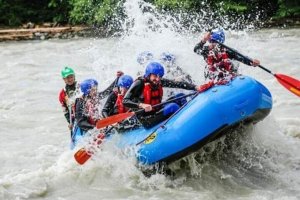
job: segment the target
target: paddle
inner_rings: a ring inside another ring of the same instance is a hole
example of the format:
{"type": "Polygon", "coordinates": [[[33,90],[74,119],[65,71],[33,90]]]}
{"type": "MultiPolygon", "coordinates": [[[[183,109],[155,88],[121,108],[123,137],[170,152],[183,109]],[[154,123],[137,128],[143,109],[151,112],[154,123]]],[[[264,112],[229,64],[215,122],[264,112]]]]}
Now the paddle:
{"type": "Polygon", "coordinates": [[[68,105],[69,117],[69,122],[70,120],[69,127],[71,127],[70,133],[71,137],[71,142],[70,147],[72,150],[75,146],[75,134],[77,133],[73,132],[73,125],[74,125],[72,121],[72,105],[68,105]]]}
{"type": "MultiPolygon", "coordinates": [[[[179,107],[181,108],[179,109],[175,112],[162,124],[150,134],[145,138],[136,144],[136,146],[137,146],[148,140],[149,137],[150,139],[152,135],[155,134],[156,131],[160,128],[165,126],[169,120],[171,120],[173,116],[174,116],[185,107],[188,103],[187,101],[183,106],[179,107]]],[[[192,93],[195,94],[190,101],[196,97],[199,93],[202,93],[198,91],[199,92],[192,93]]]]}
{"type": "MultiPolygon", "coordinates": [[[[140,113],[144,112],[144,109],[140,109],[140,110],[133,112],[122,113],[120,114],[114,115],[98,121],[96,125],[97,128],[99,129],[107,126],[116,123],[120,122],[128,118],[129,117],[131,117],[136,114],[140,114],[140,113]]],[[[163,105],[180,99],[185,98],[189,96],[191,96],[197,93],[198,92],[195,92],[185,95],[172,99],[169,100],[153,106],[151,107],[155,108],[163,105]]]]}
{"type": "MultiPolygon", "coordinates": [[[[81,165],[83,165],[94,153],[94,151],[90,150],[87,149],[83,147],[84,148],[79,149],[74,155],[75,160],[81,165]]],[[[108,130],[103,133],[99,133],[97,136],[96,143],[97,141],[97,145],[99,145],[103,142],[102,141],[107,134],[115,127],[111,126],[108,130]]]]}
{"type": "Polygon", "coordinates": [[[74,100],[75,94],[74,94],[75,92],[74,91],[70,91],[70,92],[69,96],[66,96],[65,99],[67,106],[69,114],[69,124],[71,140],[71,150],[74,147],[75,143],[75,141],[73,137],[75,136],[73,131],[73,127],[74,123],[73,125],[72,112],[72,107],[75,103],[74,100]]]}
{"type": "MultiPolygon", "coordinates": [[[[282,85],[287,89],[296,95],[300,97],[300,81],[296,79],[286,75],[282,74],[276,74],[272,73],[269,69],[266,68],[261,65],[258,65],[258,67],[271,74],[278,80],[278,82],[282,85]]],[[[232,48],[231,48],[224,44],[217,41],[214,42],[216,42],[220,45],[233,52],[242,57],[248,61],[252,62],[252,59],[240,53],[232,48]]]]}
{"type": "Polygon", "coordinates": [[[71,131],[71,141],[72,139],[72,135],[73,135],[72,131],[73,127],[72,129],[73,125],[72,120],[72,105],[68,105],[69,117],[69,121],[70,121],[69,125],[71,128],[70,133],[71,131]]]}
{"type": "MultiPolygon", "coordinates": [[[[144,112],[144,109],[141,109],[135,112],[122,113],[117,115],[114,115],[110,117],[100,120],[97,123],[97,128],[102,128],[107,126],[113,124],[123,121],[123,120],[136,114],[144,112]]],[[[85,148],[82,148],[78,150],[74,155],[75,160],[81,165],[82,165],[91,157],[94,152],[85,148]]],[[[199,92],[195,92],[175,98],[164,102],[153,106],[153,108],[156,107],[181,99],[186,97],[191,96],[198,93],[199,92]]],[[[102,133],[98,134],[97,138],[101,139],[97,141],[98,145],[101,144],[102,140],[113,128],[113,126],[111,126],[103,135],[102,133]]]]}

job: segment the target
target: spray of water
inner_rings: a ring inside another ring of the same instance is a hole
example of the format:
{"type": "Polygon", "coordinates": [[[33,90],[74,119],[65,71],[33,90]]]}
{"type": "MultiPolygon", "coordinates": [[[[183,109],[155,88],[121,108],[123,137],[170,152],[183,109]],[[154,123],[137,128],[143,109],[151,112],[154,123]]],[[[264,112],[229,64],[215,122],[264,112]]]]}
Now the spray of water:
{"type": "MultiPolygon", "coordinates": [[[[187,72],[194,74],[198,74],[196,82],[203,82],[202,74],[197,67],[192,68],[189,66],[199,66],[199,62],[204,65],[198,58],[191,60],[185,60],[183,55],[189,57],[193,57],[192,49],[194,44],[190,41],[195,41],[195,32],[201,30],[201,32],[213,27],[225,27],[228,37],[232,40],[243,37],[247,43],[249,30],[253,30],[253,24],[244,25],[242,30],[238,30],[243,22],[243,18],[238,19],[235,24],[230,24],[227,16],[213,18],[211,11],[204,11],[198,14],[187,15],[186,13],[180,13],[174,17],[174,15],[161,12],[151,4],[140,0],[125,1],[124,6],[126,17],[122,27],[121,37],[117,38],[117,44],[113,49],[114,55],[123,54],[121,63],[125,63],[130,65],[130,67],[121,68],[134,76],[136,72],[140,70],[136,62],[135,56],[141,52],[147,50],[153,52],[156,57],[163,51],[170,51],[177,56],[177,63],[187,72]],[[126,52],[122,51],[126,48],[126,52]]],[[[257,137],[263,133],[264,139],[268,140],[267,135],[279,131],[272,129],[266,131],[268,122],[264,122],[261,126],[242,127],[228,136],[220,139],[206,146],[198,152],[180,161],[174,163],[169,167],[176,172],[176,176],[171,185],[175,187],[187,182],[197,182],[198,178],[205,182],[201,184],[197,183],[195,187],[208,188],[210,187],[204,183],[211,183],[211,177],[220,184],[217,188],[221,189],[224,182],[234,188],[239,188],[242,190],[256,189],[266,187],[276,187],[277,179],[281,180],[281,175],[278,176],[277,172],[282,171],[278,165],[278,159],[274,160],[277,154],[285,154],[288,152],[279,152],[271,147],[273,144],[268,145],[260,143],[257,137]]],[[[137,182],[141,185],[147,184],[141,188],[152,188],[158,184],[160,187],[166,183],[166,178],[158,179],[153,183],[153,179],[143,179],[140,173],[137,182]],[[156,181],[158,180],[162,181],[160,186],[156,181]]],[[[117,59],[112,59],[110,63],[118,63],[117,59]]],[[[136,177],[136,172],[134,169],[132,175],[136,177]]],[[[136,162],[132,160],[131,164],[136,162]]]]}
{"type": "MultiPolygon", "coordinates": [[[[123,152],[114,145],[118,140],[119,135],[115,135],[111,140],[102,144],[100,149],[94,157],[83,166],[78,166],[73,159],[73,152],[68,150],[67,142],[57,146],[53,145],[45,145],[38,148],[32,147],[35,151],[13,153],[13,147],[10,155],[1,154],[2,160],[8,160],[11,156],[19,159],[21,164],[27,163],[25,169],[14,172],[10,165],[11,160],[3,163],[5,175],[0,177],[0,199],[100,199],[137,199],[141,197],[148,199],[226,199],[299,199],[300,181],[298,177],[300,164],[299,149],[299,141],[292,137],[287,137],[285,132],[277,125],[278,121],[272,115],[254,126],[241,127],[236,131],[206,146],[199,151],[169,166],[175,173],[175,177],[169,177],[158,173],[148,178],[139,169],[134,156],[127,156],[134,154],[134,148],[123,152]]],[[[150,4],[140,0],[128,0],[124,2],[125,19],[119,19],[122,28],[117,37],[102,39],[76,41],[76,45],[81,46],[75,49],[76,56],[75,61],[80,63],[80,69],[87,72],[78,71],[78,75],[88,75],[98,79],[102,90],[115,79],[113,75],[118,69],[136,78],[137,71],[142,71],[142,67],[136,62],[136,56],[144,50],[152,51],[156,60],[162,52],[170,52],[176,56],[176,64],[182,68],[186,73],[192,74],[197,84],[204,82],[203,71],[204,61],[193,53],[193,48],[199,37],[214,20],[210,11],[204,10],[198,14],[187,14],[181,13],[175,17],[168,13],[163,13],[150,4]],[[87,55],[86,65],[79,59],[80,55],[87,55]]],[[[272,41],[260,36],[249,35],[246,29],[237,31],[226,29],[229,46],[237,47],[237,40],[246,54],[266,44],[265,40],[272,41]],[[254,37],[259,47],[247,45],[254,37]]],[[[287,97],[274,87],[274,81],[258,72],[252,72],[246,68],[242,72],[265,79],[264,84],[274,88],[275,107],[283,107],[287,105],[299,105],[295,100],[289,99],[284,102],[278,98],[287,97]]],[[[43,140],[50,132],[52,137],[56,137],[55,141],[61,140],[62,134],[54,127],[37,129],[37,133],[44,132],[43,140]]],[[[69,41],[60,46],[64,51],[68,49],[74,57],[74,41],[69,41]]],[[[17,95],[13,101],[2,104],[2,109],[11,110],[20,99],[17,95]]],[[[22,73],[31,78],[42,79],[29,73],[29,69],[21,68],[21,72],[13,73],[17,79],[22,73]]],[[[41,44],[44,49],[57,51],[57,45],[50,41],[41,44]]],[[[218,26],[229,27],[229,23],[225,17],[213,24],[218,26]]],[[[57,72],[52,73],[41,76],[50,82],[57,72]]],[[[298,117],[293,120],[286,119],[295,125],[294,132],[299,135],[297,127],[298,117]]],[[[283,46],[280,42],[284,43],[293,37],[286,40],[274,42],[273,47],[277,48],[275,44],[283,46]]],[[[40,123],[53,121],[56,116],[53,115],[40,123]]],[[[23,146],[32,142],[25,136],[23,140],[23,146]]],[[[282,36],[273,34],[274,40],[282,36]]],[[[40,67],[36,67],[34,72],[39,73],[40,67]]],[[[282,115],[285,111],[276,111],[282,115]]],[[[26,79],[24,84],[31,83],[26,79]]],[[[31,106],[30,101],[24,104],[31,106]]],[[[12,63],[13,67],[20,63],[12,63]]],[[[71,55],[68,60],[73,60],[71,55]]],[[[42,107],[47,105],[37,104],[42,107]]],[[[242,20],[236,23],[241,24],[242,20]]],[[[0,75],[5,78],[5,74],[0,75]]]]}

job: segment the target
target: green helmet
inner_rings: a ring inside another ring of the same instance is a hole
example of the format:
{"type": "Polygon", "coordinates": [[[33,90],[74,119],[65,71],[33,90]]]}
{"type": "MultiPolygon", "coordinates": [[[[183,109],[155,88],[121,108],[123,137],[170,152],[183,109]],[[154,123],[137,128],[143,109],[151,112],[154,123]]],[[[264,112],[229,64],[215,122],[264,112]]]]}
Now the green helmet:
{"type": "Polygon", "coordinates": [[[69,76],[70,75],[75,75],[75,73],[73,69],[67,66],[65,67],[64,68],[61,72],[62,78],[65,78],[69,76]]]}

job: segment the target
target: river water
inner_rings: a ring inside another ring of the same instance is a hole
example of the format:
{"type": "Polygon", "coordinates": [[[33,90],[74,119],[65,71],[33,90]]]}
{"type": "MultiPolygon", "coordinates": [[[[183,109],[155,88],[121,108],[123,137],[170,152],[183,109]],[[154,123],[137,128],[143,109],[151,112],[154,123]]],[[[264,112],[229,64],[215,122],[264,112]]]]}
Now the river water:
{"type": "MultiPolygon", "coordinates": [[[[268,87],[273,96],[274,106],[269,116],[261,122],[253,126],[243,128],[238,132],[217,141],[185,159],[185,166],[175,162],[172,167],[177,172],[174,178],[157,174],[147,179],[135,166],[134,158],[127,157],[110,143],[104,145],[100,153],[82,167],[73,160],[74,151],[69,150],[70,136],[58,100],[58,93],[64,85],[59,72],[65,64],[75,68],[77,81],[87,78],[96,78],[100,83],[100,89],[104,89],[114,78],[117,70],[121,70],[133,76],[142,68],[136,63],[136,55],[145,50],[152,51],[157,58],[164,51],[172,52],[176,56],[178,64],[199,84],[203,82],[203,59],[193,53],[193,47],[199,40],[201,34],[181,34],[168,27],[155,31],[148,30],[143,19],[149,18],[149,14],[142,14],[135,1],[127,4],[128,19],[135,19],[135,24],[127,33],[120,37],[99,39],[82,39],[14,42],[0,43],[0,58],[1,62],[0,73],[0,136],[0,199],[55,199],[59,200],[84,199],[210,199],[300,199],[300,102],[299,98],[281,86],[273,76],[258,68],[241,65],[240,72],[253,77],[268,87]]],[[[227,31],[226,44],[251,57],[260,59],[262,65],[274,72],[286,74],[300,79],[300,33],[299,29],[271,29],[252,32],[246,31],[227,31]]]]}

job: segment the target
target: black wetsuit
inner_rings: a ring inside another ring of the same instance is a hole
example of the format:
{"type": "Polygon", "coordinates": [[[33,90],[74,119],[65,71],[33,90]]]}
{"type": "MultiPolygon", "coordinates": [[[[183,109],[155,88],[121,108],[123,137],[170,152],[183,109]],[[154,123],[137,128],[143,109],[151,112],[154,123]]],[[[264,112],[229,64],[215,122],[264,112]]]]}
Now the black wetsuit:
{"type": "MultiPolygon", "coordinates": [[[[132,85],[125,95],[123,101],[124,106],[125,106],[134,110],[138,110],[139,108],[139,104],[144,102],[143,92],[145,83],[143,78],[138,78],[132,85]]],[[[163,109],[155,109],[155,110],[138,115],[137,116],[140,122],[147,128],[151,127],[162,121],[168,117],[170,116],[167,116],[163,115],[163,109]]],[[[196,85],[185,82],[177,82],[172,80],[166,79],[161,79],[161,83],[162,87],[177,88],[179,88],[189,90],[195,90],[196,85]]]]}
{"type": "MultiPolygon", "coordinates": [[[[75,117],[77,124],[77,126],[83,130],[83,131],[87,131],[94,128],[96,126],[89,122],[89,117],[91,116],[88,116],[84,113],[86,113],[85,109],[86,99],[88,97],[85,97],[81,98],[77,98],[75,102],[75,117]]],[[[98,96],[97,101],[99,101],[102,99],[103,99],[109,95],[113,90],[118,80],[118,77],[110,86],[103,91],[98,93],[98,96]]],[[[97,103],[96,101],[95,103],[97,103]]]]}
{"type": "Polygon", "coordinates": [[[102,116],[105,118],[112,115],[117,114],[118,114],[118,111],[115,105],[116,105],[116,102],[118,97],[116,93],[116,91],[115,93],[114,91],[110,93],[103,107],[102,112],[102,116]]]}
{"type": "MultiPolygon", "coordinates": [[[[205,61],[207,59],[209,52],[210,51],[208,46],[206,46],[204,42],[200,41],[199,44],[198,42],[194,48],[194,52],[198,54],[203,56],[205,61]]],[[[245,58],[240,56],[236,53],[230,50],[226,49],[224,49],[228,55],[229,59],[233,59],[241,62],[247,65],[251,65],[250,60],[252,59],[245,59],[245,58]]]]}

